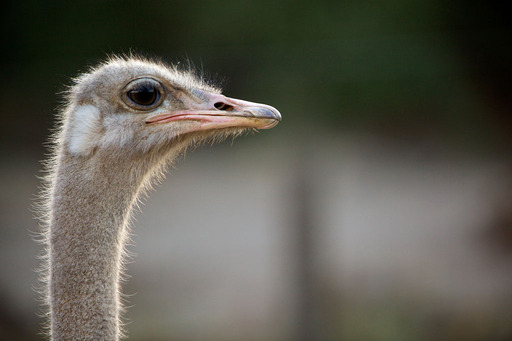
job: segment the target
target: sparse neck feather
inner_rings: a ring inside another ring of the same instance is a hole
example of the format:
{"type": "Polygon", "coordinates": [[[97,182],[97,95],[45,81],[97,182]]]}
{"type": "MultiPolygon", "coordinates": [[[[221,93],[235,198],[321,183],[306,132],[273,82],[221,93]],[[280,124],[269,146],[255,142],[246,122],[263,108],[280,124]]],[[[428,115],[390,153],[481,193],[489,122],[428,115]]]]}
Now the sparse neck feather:
{"type": "Polygon", "coordinates": [[[118,340],[121,334],[120,321],[121,304],[119,287],[124,245],[127,238],[127,227],[131,209],[150,170],[149,166],[143,169],[145,163],[137,163],[138,169],[134,169],[134,163],[130,162],[129,158],[101,156],[94,155],[88,158],[70,155],[64,151],[57,162],[53,191],[50,200],[51,209],[49,239],[49,255],[50,267],[49,288],[52,340],[118,340]]]}

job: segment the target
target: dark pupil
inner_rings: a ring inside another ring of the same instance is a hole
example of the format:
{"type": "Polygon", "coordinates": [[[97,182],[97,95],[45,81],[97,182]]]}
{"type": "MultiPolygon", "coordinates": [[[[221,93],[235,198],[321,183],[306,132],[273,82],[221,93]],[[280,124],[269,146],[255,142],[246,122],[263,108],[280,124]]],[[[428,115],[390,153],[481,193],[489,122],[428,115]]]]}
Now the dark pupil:
{"type": "Polygon", "coordinates": [[[139,105],[148,106],[154,103],[157,99],[158,93],[154,86],[150,85],[141,85],[136,88],[129,91],[128,94],[129,98],[134,102],[139,105]]]}

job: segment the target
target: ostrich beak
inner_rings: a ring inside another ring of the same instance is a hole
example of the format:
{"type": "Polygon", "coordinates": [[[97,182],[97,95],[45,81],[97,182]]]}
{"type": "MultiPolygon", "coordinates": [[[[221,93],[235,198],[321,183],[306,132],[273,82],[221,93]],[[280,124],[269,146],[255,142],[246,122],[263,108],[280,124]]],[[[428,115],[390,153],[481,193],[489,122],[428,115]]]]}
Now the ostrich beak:
{"type": "Polygon", "coordinates": [[[209,93],[204,91],[196,90],[192,92],[192,96],[184,96],[181,98],[187,109],[183,110],[160,113],[148,118],[146,124],[161,124],[179,121],[194,121],[198,123],[187,129],[187,132],[207,130],[234,127],[241,127],[261,129],[266,129],[274,127],[281,119],[281,115],[278,110],[268,105],[250,102],[231,98],[218,94],[209,93]]]}

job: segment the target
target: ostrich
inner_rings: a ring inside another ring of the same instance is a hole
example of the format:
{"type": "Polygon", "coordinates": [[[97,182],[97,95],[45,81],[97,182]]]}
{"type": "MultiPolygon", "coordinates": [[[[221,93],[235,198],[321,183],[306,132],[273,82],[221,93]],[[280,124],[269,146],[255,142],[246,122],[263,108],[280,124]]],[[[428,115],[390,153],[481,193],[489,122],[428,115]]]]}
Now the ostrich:
{"type": "Polygon", "coordinates": [[[123,267],[123,256],[131,210],[140,196],[154,180],[162,177],[167,165],[191,144],[237,135],[247,129],[264,129],[274,127],[282,117],[274,107],[225,97],[220,90],[187,72],[151,60],[129,57],[113,57],[75,79],[67,94],[67,101],[60,115],[58,128],[53,140],[52,154],[47,164],[46,187],[43,194],[44,231],[43,236],[46,249],[45,266],[43,270],[44,295],[48,311],[49,333],[53,340],[118,340],[122,335],[121,323],[120,280],[123,267]]]}

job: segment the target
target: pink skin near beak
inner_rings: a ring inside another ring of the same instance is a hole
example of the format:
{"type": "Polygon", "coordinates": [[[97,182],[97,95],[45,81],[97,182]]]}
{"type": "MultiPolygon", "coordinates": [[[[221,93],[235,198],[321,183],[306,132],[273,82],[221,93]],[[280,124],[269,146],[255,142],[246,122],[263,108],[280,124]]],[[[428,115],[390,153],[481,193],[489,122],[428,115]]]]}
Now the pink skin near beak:
{"type": "Polygon", "coordinates": [[[187,97],[182,99],[188,109],[180,111],[175,111],[156,115],[146,120],[146,124],[162,124],[177,121],[194,121],[199,124],[189,128],[186,132],[198,131],[234,127],[244,127],[260,129],[266,129],[274,127],[281,119],[281,115],[277,109],[267,105],[229,98],[219,94],[214,94],[198,90],[193,91],[195,98],[187,97]]]}

